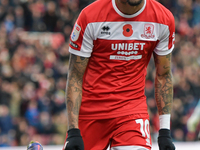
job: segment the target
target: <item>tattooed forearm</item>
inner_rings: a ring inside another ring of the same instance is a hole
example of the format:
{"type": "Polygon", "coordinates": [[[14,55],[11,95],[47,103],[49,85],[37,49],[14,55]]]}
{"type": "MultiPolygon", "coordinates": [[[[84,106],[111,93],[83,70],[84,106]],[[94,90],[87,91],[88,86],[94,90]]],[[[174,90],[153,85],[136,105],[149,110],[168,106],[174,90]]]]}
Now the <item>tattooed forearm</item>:
{"type": "Polygon", "coordinates": [[[157,70],[156,69],[155,86],[155,96],[157,104],[159,114],[161,115],[164,114],[169,114],[171,113],[171,109],[173,100],[173,89],[172,76],[170,64],[171,55],[167,55],[167,56],[160,57],[156,57],[157,59],[155,62],[157,70]]]}
{"type": "Polygon", "coordinates": [[[164,75],[157,75],[155,82],[155,92],[156,100],[158,108],[159,114],[167,114],[171,113],[171,108],[173,96],[173,92],[172,77],[171,72],[169,72],[164,75]]]}
{"type": "Polygon", "coordinates": [[[66,101],[68,120],[68,129],[74,128],[78,128],[78,119],[79,111],[81,103],[82,97],[82,86],[83,76],[88,62],[88,58],[80,57],[72,54],[70,57],[70,62],[68,75],[66,89],[66,101]]]}
{"type": "Polygon", "coordinates": [[[170,63],[171,59],[171,53],[167,55],[166,56],[166,57],[170,63]]]}

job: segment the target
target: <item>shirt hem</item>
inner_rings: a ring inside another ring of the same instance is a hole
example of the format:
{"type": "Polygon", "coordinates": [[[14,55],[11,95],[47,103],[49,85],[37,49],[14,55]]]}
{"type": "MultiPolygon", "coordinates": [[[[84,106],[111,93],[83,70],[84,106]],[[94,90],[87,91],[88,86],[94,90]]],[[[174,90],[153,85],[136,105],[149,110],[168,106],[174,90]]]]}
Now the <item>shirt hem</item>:
{"type": "Polygon", "coordinates": [[[143,114],[148,115],[148,112],[145,110],[143,111],[139,110],[141,111],[137,111],[133,113],[134,112],[122,112],[124,113],[120,112],[113,114],[104,113],[104,114],[87,115],[79,115],[79,119],[85,119],[83,120],[92,119],[109,119],[119,117],[130,115],[139,114],[143,114]]]}

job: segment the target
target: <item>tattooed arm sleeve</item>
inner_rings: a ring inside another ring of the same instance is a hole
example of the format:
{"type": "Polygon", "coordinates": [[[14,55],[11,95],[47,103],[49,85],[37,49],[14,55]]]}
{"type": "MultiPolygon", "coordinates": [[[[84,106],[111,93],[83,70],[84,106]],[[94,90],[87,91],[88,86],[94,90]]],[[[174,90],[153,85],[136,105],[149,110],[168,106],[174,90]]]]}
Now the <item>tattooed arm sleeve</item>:
{"type": "Polygon", "coordinates": [[[160,56],[155,53],[154,52],[154,57],[156,70],[155,81],[155,97],[159,114],[160,115],[166,114],[170,114],[171,112],[172,105],[173,99],[173,85],[172,80],[171,63],[171,53],[165,56],[160,56]]]}
{"type": "Polygon", "coordinates": [[[75,54],[70,54],[69,67],[67,82],[66,89],[66,103],[68,122],[68,130],[72,128],[78,128],[78,119],[79,111],[82,99],[82,86],[83,76],[88,63],[89,58],[82,57],[74,55],[75,54]]]}

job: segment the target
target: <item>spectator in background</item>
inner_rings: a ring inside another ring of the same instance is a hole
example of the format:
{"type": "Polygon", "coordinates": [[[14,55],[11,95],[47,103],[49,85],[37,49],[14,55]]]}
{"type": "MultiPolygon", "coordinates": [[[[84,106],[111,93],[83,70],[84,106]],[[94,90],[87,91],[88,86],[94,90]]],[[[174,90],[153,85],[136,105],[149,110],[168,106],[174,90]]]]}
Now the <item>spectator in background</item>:
{"type": "Polygon", "coordinates": [[[40,118],[39,118],[40,120],[38,126],[37,124],[37,129],[38,133],[42,134],[46,134],[48,135],[56,132],[55,130],[55,126],[52,122],[52,120],[50,114],[47,112],[44,111],[40,113],[40,118]]]}
{"type": "Polygon", "coordinates": [[[25,113],[25,117],[28,122],[29,125],[35,127],[37,127],[39,123],[39,111],[37,107],[37,103],[34,101],[30,101],[30,104],[29,102],[28,107],[25,113]]]}
{"type": "Polygon", "coordinates": [[[45,7],[43,2],[42,1],[38,1],[34,3],[31,3],[29,7],[30,7],[31,12],[32,16],[32,20],[31,31],[45,31],[46,27],[44,21],[43,22],[43,17],[44,7],[45,7]]]}
{"type": "Polygon", "coordinates": [[[8,106],[4,105],[1,105],[0,108],[0,123],[1,135],[6,134],[4,135],[8,135],[8,134],[13,127],[14,127],[12,121],[12,117],[10,116],[10,112],[8,106]]]}
{"type": "Polygon", "coordinates": [[[7,33],[10,33],[14,28],[14,16],[11,14],[7,14],[5,18],[5,22],[4,20],[5,26],[7,33]]]}
{"type": "Polygon", "coordinates": [[[200,0],[196,0],[193,4],[192,14],[193,12],[192,19],[192,25],[195,26],[199,26],[200,20],[200,14],[199,16],[200,12],[200,0]]]}
{"type": "Polygon", "coordinates": [[[48,3],[47,1],[46,11],[45,11],[43,19],[46,27],[46,31],[54,32],[56,29],[57,22],[59,18],[57,15],[56,3],[53,1],[49,1],[48,3]]]}
{"type": "Polygon", "coordinates": [[[10,83],[6,81],[2,81],[1,84],[1,99],[0,103],[1,105],[5,105],[5,106],[9,107],[11,98],[10,87],[10,83]]]}
{"type": "Polygon", "coordinates": [[[15,9],[15,13],[14,11],[15,15],[15,26],[18,28],[24,28],[25,24],[24,11],[22,7],[21,6],[17,6],[15,9]]]}

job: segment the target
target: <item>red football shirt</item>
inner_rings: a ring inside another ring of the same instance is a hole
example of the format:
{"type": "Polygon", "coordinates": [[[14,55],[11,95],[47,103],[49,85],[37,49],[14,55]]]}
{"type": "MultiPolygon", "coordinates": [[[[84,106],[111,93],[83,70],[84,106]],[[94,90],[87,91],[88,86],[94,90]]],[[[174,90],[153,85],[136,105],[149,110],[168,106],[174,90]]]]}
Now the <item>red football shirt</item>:
{"type": "Polygon", "coordinates": [[[117,7],[114,0],[98,0],[82,10],[74,26],[70,39],[70,46],[69,51],[74,54],[85,57],[90,57],[89,62],[84,75],[83,84],[82,102],[80,112],[80,118],[85,119],[103,119],[139,113],[147,113],[147,107],[145,93],[145,79],[147,70],[147,66],[154,50],[154,52],[159,55],[167,55],[173,50],[174,44],[174,36],[175,28],[173,14],[159,3],[153,0],[145,0],[145,3],[141,10],[132,15],[124,15],[117,7]]]}

